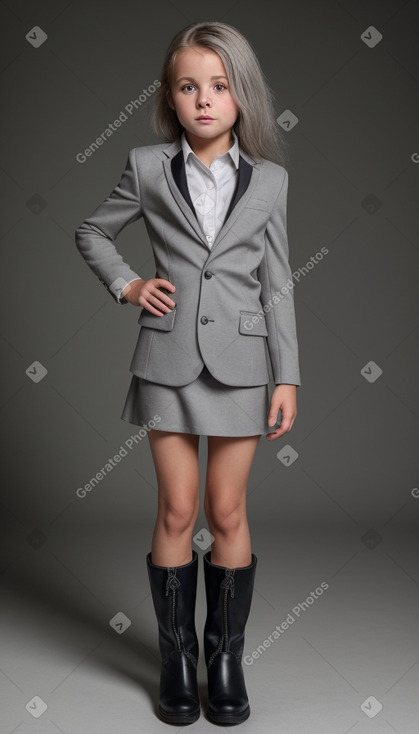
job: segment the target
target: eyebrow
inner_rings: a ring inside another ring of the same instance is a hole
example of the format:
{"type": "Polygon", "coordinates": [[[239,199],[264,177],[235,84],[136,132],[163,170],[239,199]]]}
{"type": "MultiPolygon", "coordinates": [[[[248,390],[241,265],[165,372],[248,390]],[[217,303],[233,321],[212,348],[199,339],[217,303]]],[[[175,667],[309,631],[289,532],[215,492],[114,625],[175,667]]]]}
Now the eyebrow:
{"type": "MultiPolygon", "coordinates": [[[[186,77],[182,77],[176,80],[176,83],[178,83],[183,80],[195,81],[192,77],[188,77],[184,76],[186,77]]],[[[228,81],[227,77],[222,75],[218,76],[213,76],[212,75],[211,80],[220,79],[225,79],[228,81]]]]}

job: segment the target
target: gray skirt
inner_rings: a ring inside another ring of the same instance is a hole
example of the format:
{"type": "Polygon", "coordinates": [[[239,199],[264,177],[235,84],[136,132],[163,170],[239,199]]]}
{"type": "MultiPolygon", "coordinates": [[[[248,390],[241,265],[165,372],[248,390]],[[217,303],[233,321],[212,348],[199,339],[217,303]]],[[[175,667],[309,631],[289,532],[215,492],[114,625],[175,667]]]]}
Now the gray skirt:
{"type": "Polygon", "coordinates": [[[203,435],[230,436],[248,436],[272,432],[276,426],[268,427],[268,415],[270,404],[269,388],[267,384],[258,386],[240,387],[225,385],[214,378],[205,365],[197,378],[187,385],[181,386],[170,386],[157,383],[133,375],[121,416],[123,420],[138,425],[144,425],[159,430],[203,435]]]}

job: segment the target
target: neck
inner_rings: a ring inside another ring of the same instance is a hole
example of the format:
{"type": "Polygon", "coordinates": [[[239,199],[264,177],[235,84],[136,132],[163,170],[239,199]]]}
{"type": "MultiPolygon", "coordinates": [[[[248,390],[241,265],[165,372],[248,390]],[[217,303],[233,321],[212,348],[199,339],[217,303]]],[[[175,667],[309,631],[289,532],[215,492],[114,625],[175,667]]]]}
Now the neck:
{"type": "Polygon", "coordinates": [[[216,156],[221,155],[229,150],[234,143],[233,135],[231,130],[224,133],[212,139],[206,139],[193,135],[185,130],[185,136],[193,152],[208,166],[212,163],[212,161],[216,156]]]}

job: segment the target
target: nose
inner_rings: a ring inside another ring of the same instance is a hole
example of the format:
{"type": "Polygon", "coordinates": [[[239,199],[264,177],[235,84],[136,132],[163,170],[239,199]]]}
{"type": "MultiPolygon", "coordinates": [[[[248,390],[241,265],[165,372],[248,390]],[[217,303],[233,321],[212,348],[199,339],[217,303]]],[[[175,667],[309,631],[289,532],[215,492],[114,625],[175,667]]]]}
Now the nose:
{"type": "Polygon", "coordinates": [[[202,93],[199,98],[198,101],[198,106],[201,107],[211,106],[211,102],[208,96],[207,96],[202,93]]]}

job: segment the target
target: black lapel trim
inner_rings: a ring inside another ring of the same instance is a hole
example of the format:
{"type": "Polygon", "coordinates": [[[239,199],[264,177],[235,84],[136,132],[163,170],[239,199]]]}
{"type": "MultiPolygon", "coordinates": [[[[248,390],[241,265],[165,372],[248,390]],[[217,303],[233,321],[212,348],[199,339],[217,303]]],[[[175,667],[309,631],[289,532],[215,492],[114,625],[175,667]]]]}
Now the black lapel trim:
{"type": "Polygon", "coordinates": [[[223,226],[224,225],[240,198],[241,198],[247,189],[251,178],[253,167],[242,158],[242,156],[239,156],[239,166],[236,187],[224,220],[223,226]]]}
{"type": "MultiPolygon", "coordinates": [[[[223,223],[224,225],[239,200],[243,195],[247,189],[251,178],[253,168],[240,154],[238,173],[236,187],[223,223]]],[[[182,148],[171,160],[171,168],[173,177],[182,195],[196,217],[196,213],[192,202],[187,184],[187,180],[183,152],[182,148]]]]}
{"type": "Polygon", "coordinates": [[[182,147],[179,152],[171,159],[171,168],[173,177],[181,193],[196,217],[196,213],[192,202],[187,184],[187,180],[182,147]]]}

